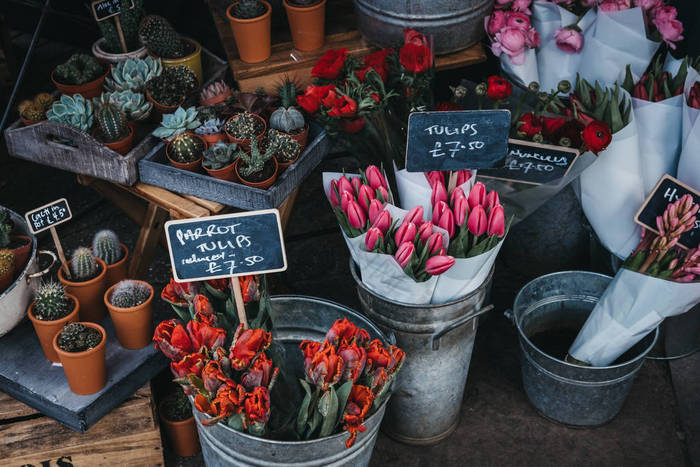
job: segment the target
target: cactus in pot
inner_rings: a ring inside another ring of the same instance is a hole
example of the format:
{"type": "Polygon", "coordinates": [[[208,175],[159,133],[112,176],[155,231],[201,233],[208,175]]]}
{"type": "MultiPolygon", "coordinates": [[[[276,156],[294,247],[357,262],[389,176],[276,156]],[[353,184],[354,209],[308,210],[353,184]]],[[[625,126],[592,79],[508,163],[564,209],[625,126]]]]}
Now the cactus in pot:
{"type": "Polygon", "coordinates": [[[62,95],[58,101],[54,102],[52,106],[46,113],[47,119],[75,127],[83,131],[87,131],[93,126],[93,106],[91,102],[78,93],[73,96],[62,95]]]}
{"type": "Polygon", "coordinates": [[[131,280],[123,280],[116,285],[109,298],[110,303],[114,306],[120,308],[133,308],[147,301],[151,294],[151,289],[142,282],[131,280]]]}
{"type": "Polygon", "coordinates": [[[186,44],[168,21],[164,17],[156,15],[147,15],[141,22],[139,29],[139,35],[142,43],[147,47],[150,52],[159,57],[171,59],[181,58],[186,55],[186,44]]]}
{"type": "Polygon", "coordinates": [[[102,340],[102,334],[97,330],[80,323],[67,323],[58,335],[57,344],[60,349],[67,352],[82,352],[98,346],[102,340]]]}
{"type": "Polygon", "coordinates": [[[71,269],[72,279],[77,282],[82,282],[87,281],[97,276],[100,271],[100,267],[93,254],[88,248],[83,247],[79,247],[73,253],[71,261],[71,269]]]}
{"type": "Polygon", "coordinates": [[[185,110],[180,106],[174,113],[162,115],[161,125],[153,131],[153,136],[171,141],[176,137],[190,130],[198,128],[202,124],[198,118],[198,113],[194,106],[185,110]]]}
{"type": "Polygon", "coordinates": [[[211,135],[221,133],[224,123],[219,118],[213,118],[205,121],[201,126],[197,127],[194,131],[196,134],[203,135],[211,135]]]}
{"type": "Polygon", "coordinates": [[[266,137],[266,145],[271,145],[277,149],[274,154],[278,162],[282,164],[288,164],[294,161],[298,156],[301,150],[301,147],[297,141],[287,134],[281,132],[274,129],[270,129],[266,137]]]}
{"type": "Polygon", "coordinates": [[[139,25],[144,14],[143,4],[144,0],[121,0],[121,10],[118,15],[121,29],[127,49],[126,52],[122,47],[115,21],[112,19],[96,22],[105,41],[103,47],[106,52],[114,54],[120,54],[135,50],[141,47],[139,40],[138,33],[139,25]]]}
{"type": "Polygon", "coordinates": [[[100,98],[93,101],[96,107],[108,104],[112,104],[118,107],[126,116],[127,120],[132,121],[142,121],[149,117],[153,107],[153,103],[147,101],[144,95],[127,89],[127,90],[103,93],[100,98]]]}
{"type": "Polygon", "coordinates": [[[70,314],[74,307],[73,301],[66,295],[64,286],[56,282],[50,281],[45,282],[38,286],[34,293],[35,304],[33,310],[34,317],[43,321],[54,321],[62,318],[70,314]]]}
{"type": "Polygon", "coordinates": [[[96,257],[101,259],[108,265],[115,264],[123,258],[124,252],[119,242],[118,236],[113,231],[105,229],[98,232],[94,235],[92,244],[93,252],[96,257]]]}
{"type": "Polygon", "coordinates": [[[151,78],[146,84],[146,88],[148,92],[155,101],[161,105],[169,107],[181,104],[188,94],[194,91],[198,86],[197,76],[187,66],[179,65],[181,66],[167,68],[158,76],[151,78]]]}
{"type": "Polygon", "coordinates": [[[96,136],[104,142],[109,143],[119,141],[127,137],[130,132],[125,114],[116,106],[109,103],[100,107],[96,113],[96,117],[98,125],[96,136]]]}
{"type": "Polygon", "coordinates": [[[14,269],[14,264],[15,256],[12,250],[3,247],[0,251],[0,277],[10,272],[14,269]]]}
{"type": "Polygon", "coordinates": [[[242,112],[230,118],[225,124],[225,128],[228,133],[235,138],[240,139],[254,139],[264,131],[265,127],[263,122],[253,114],[246,112],[242,112]]]}
{"type": "Polygon", "coordinates": [[[200,100],[203,105],[213,105],[223,101],[233,93],[232,89],[222,80],[211,83],[203,88],[200,93],[200,100]]]}
{"type": "Polygon", "coordinates": [[[264,177],[264,170],[268,161],[273,157],[277,149],[277,145],[273,143],[268,145],[264,152],[262,151],[256,139],[252,139],[250,147],[250,155],[244,151],[238,151],[238,156],[241,160],[238,170],[241,176],[250,181],[260,181],[270,177],[264,177]]]}
{"type": "Polygon", "coordinates": [[[187,134],[180,134],[175,137],[169,145],[168,154],[170,158],[177,162],[185,164],[194,162],[201,158],[205,147],[205,145],[203,141],[197,137],[187,134]]]}
{"type": "Polygon", "coordinates": [[[147,57],[143,59],[130,59],[119,63],[112,66],[110,75],[105,79],[105,89],[111,92],[129,90],[137,92],[145,92],[145,86],[148,81],[162,74],[163,70],[162,64],[160,58],[147,57]]]}
{"type": "Polygon", "coordinates": [[[262,3],[257,0],[240,0],[237,5],[233,8],[231,12],[233,16],[239,19],[251,19],[256,18],[266,13],[267,7],[262,3]]]}
{"type": "Polygon", "coordinates": [[[52,105],[55,100],[54,95],[44,92],[38,94],[34,97],[33,102],[34,104],[40,107],[45,111],[49,109],[52,105]]]}
{"type": "Polygon", "coordinates": [[[296,102],[297,93],[295,83],[286,78],[284,82],[278,89],[278,94],[282,105],[272,113],[270,117],[270,127],[282,132],[290,134],[297,134],[304,131],[306,124],[303,114],[292,104],[296,102]]]}
{"type": "Polygon", "coordinates": [[[95,58],[90,55],[84,54],[74,54],[64,63],[57,66],[54,71],[54,77],[57,82],[67,85],[81,85],[96,80],[105,72],[104,68],[95,58]]]}
{"type": "Polygon", "coordinates": [[[204,151],[203,156],[204,156],[203,165],[206,168],[212,170],[217,170],[228,166],[234,162],[238,156],[236,143],[227,144],[222,142],[220,142],[204,151]]]}

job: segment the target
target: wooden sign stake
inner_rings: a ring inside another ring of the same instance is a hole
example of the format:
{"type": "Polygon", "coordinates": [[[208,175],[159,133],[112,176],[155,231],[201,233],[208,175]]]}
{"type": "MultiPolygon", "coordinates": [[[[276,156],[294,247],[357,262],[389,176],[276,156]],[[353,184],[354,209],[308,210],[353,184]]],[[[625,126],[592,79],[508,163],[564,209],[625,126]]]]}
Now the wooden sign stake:
{"type": "Polygon", "coordinates": [[[448,187],[447,192],[450,196],[456,187],[457,183],[457,172],[455,171],[451,171],[450,174],[448,183],[448,187]]]}
{"type": "Polygon", "coordinates": [[[124,53],[128,52],[126,44],[125,39],[120,22],[119,15],[114,15],[115,23],[118,34],[122,48],[124,53]]]}
{"type": "Polygon", "coordinates": [[[249,327],[247,320],[242,292],[240,286],[240,282],[238,277],[232,277],[232,284],[237,312],[239,319],[240,323],[243,324],[243,329],[248,329],[249,327]]]}
{"type": "Polygon", "coordinates": [[[56,231],[55,227],[50,227],[50,232],[57,250],[58,255],[61,262],[64,273],[67,279],[72,279],[70,272],[64,253],[61,243],[56,231]]]}

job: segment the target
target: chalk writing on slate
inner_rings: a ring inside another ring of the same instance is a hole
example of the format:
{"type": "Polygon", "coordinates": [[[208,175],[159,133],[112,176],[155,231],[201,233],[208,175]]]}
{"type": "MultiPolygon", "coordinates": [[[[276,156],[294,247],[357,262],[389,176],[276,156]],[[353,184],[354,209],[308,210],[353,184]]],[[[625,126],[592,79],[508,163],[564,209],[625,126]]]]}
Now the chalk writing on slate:
{"type": "MultiPolygon", "coordinates": [[[[99,22],[107,19],[120,13],[122,8],[122,0],[96,0],[91,3],[92,11],[95,19],[99,22]]],[[[131,0],[127,8],[128,9],[134,8],[133,0],[131,0]]]]}
{"type": "Polygon", "coordinates": [[[287,264],[278,209],[256,211],[191,219],[168,221],[165,226],[174,279],[179,282],[211,279],[253,274],[272,273],[286,270],[287,264]]]}
{"type": "Polygon", "coordinates": [[[484,110],[437,112],[416,112],[409,115],[406,157],[406,169],[410,172],[422,172],[442,170],[479,169],[498,166],[506,155],[510,125],[510,111],[505,110],[484,110]]]}
{"type": "MultiPolygon", "coordinates": [[[[658,233],[656,225],[656,217],[662,215],[669,204],[677,200],[686,194],[690,194],[693,198],[695,204],[700,203],[700,192],[684,184],[670,175],[666,174],[660,180],[647,198],[635,217],[635,222],[652,231],[658,233]]],[[[690,249],[698,247],[700,243],[700,220],[696,220],[694,228],[681,236],[679,240],[679,245],[690,249]]]]}
{"type": "Polygon", "coordinates": [[[30,228],[31,232],[35,234],[58,225],[71,219],[72,215],[70,208],[66,199],[62,198],[48,204],[30,211],[25,214],[25,218],[30,228]]]}
{"type": "Polygon", "coordinates": [[[508,146],[508,153],[503,167],[478,170],[478,177],[491,178],[530,184],[539,185],[559,180],[566,176],[579,155],[579,151],[572,148],[534,143],[529,141],[510,139],[508,146]]]}

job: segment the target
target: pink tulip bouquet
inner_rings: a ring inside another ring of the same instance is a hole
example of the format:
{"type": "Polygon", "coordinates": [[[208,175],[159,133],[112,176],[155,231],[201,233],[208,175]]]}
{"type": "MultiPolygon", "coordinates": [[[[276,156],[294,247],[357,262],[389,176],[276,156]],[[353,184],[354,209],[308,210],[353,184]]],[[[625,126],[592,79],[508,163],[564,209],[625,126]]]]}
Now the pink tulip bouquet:
{"type": "Polygon", "coordinates": [[[395,179],[401,208],[410,209],[416,206],[422,206],[427,219],[432,217],[433,200],[435,196],[453,189],[452,187],[459,187],[468,192],[475,180],[476,171],[464,170],[456,171],[410,172],[404,169],[398,170],[395,166],[395,179]],[[435,188],[437,182],[439,187],[435,188]]]}

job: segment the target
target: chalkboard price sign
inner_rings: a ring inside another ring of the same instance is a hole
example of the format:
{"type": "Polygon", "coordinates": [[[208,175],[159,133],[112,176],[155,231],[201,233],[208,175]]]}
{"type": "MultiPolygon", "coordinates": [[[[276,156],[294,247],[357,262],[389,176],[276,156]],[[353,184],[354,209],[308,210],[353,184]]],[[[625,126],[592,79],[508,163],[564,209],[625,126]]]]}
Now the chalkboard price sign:
{"type": "Polygon", "coordinates": [[[286,270],[287,266],[286,257],[278,210],[271,209],[240,213],[166,222],[165,228],[174,279],[179,282],[225,278],[236,276],[277,272],[286,270]]]}
{"type": "MultiPolygon", "coordinates": [[[[700,192],[684,184],[670,175],[666,174],[659,181],[638,212],[635,217],[635,222],[641,225],[648,230],[658,233],[656,225],[656,217],[662,215],[669,204],[677,200],[686,194],[690,194],[693,198],[695,204],[700,203],[700,192]]],[[[679,245],[685,248],[691,249],[699,246],[700,242],[700,220],[696,220],[694,228],[681,236],[679,240],[679,245]]]]}
{"type": "MultiPolygon", "coordinates": [[[[119,14],[122,9],[122,0],[96,0],[91,3],[92,10],[95,20],[99,22],[119,14]]],[[[133,0],[131,0],[126,8],[129,9],[134,8],[133,0]]]]}
{"type": "Polygon", "coordinates": [[[406,167],[408,172],[418,172],[488,168],[496,166],[506,155],[510,125],[510,112],[506,110],[471,110],[473,111],[417,112],[410,114],[408,124],[406,167]]]}
{"type": "Polygon", "coordinates": [[[54,227],[71,219],[72,215],[70,208],[66,199],[62,198],[48,204],[30,211],[25,214],[25,218],[32,232],[36,234],[50,228],[54,227]]]}
{"type": "Polygon", "coordinates": [[[566,176],[579,155],[579,151],[575,149],[557,146],[534,143],[529,141],[509,139],[508,152],[503,167],[479,170],[478,177],[491,178],[537,185],[545,184],[559,180],[566,176]]]}

